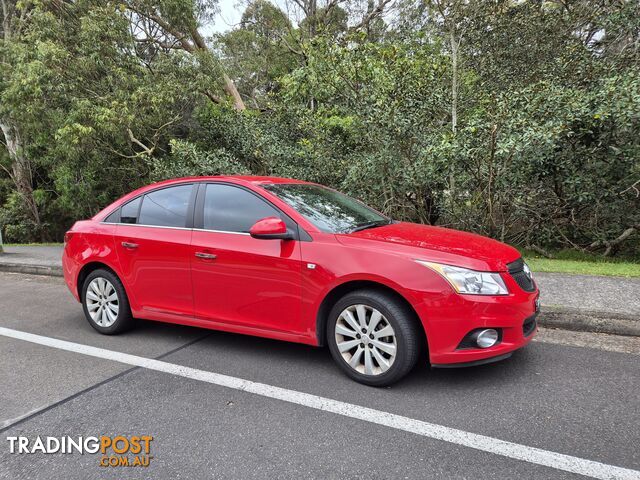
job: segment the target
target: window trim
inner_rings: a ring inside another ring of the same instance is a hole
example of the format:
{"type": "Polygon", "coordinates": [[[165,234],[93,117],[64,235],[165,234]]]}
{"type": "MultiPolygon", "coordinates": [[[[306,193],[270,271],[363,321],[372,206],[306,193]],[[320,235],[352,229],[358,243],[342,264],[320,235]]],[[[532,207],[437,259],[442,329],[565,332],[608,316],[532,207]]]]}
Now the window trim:
{"type": "Polygon", "coordinates": [[[140,194],[106,214],[100,222],[101,224],[110,225],[121,225],[137,227],[160,228],[182,230],[194,230],[207,232],[251,236],[246,232],[240,232],[221,230],[207,229],[203,228],[204,222],[204,199],[207,185],[226,185],[242,189],[252,194],[268,204],[282,215],[287,226],[293,232],[295,241],[314,241],[307,231],[300,227],[298,223],[270,200],[259,193],[243,185],[231,182],[210,180],[203,180],[201,181],[179,183],[163,186],[140,194]],[[144,196],[164,189],[183,185],[192,185],[193,187],[189,201],[189,206],[187,212],[187,221],[185,227],[179,227],[141,224],[139,223],[105,222],[106,218],[117,211],[121,212],[123,206],[141,197],[137,219],[139,219],[140,211],[144,200],[144,196]]]}
{"type": "MultiPolygon", "coordinates": [[[[302,240],[304,236],[300,234],[301,230],[297,222],[266,198],[253,190],[244,186],[230,182],[208,180],[200,182],[196,202],[194,220],[194,230],[243,235],[251,235],[247,232],[240,232],[223,230],[207,229],[204,228],[204,204],[207,185],[223,185],[237,188],[245,191],[251,194],[271,207],[281,215],[287,227],[294,235],[294,240],[302,240]]],[[[302,230],[307,236],[308,234],[302,230]]]]}
{"type": "Polygon", "coordinates": [[[142,226],[167,228],[184,229],[191,229],[193,225],[193,215],[194,201],[198,186],[193,182],[186,182],[166,186],[146,192],[142,196],[142,200],[139,207],[137,220],[139,220],[145,198],[149,195],[164,190],[175,187],[191,186],[191,191],[189,195],[188,203],[184,227],[178,227],[162,225],[138,224],[142,226]]]}
{"type": "Polygon", "coordinates": [[[162,229],[182,230],[186,230],[190,231],[193,230],[192,228],[182,227],[165,226],[157,225],[138,224],[124,223],[102,222],[99,223],[109,225],[117,225],[135,227],[155,228],[162,229]]]}
{"type": "Polygon", "coordinates": [[[193,228],[195,202],[196,195],[199,187],[199,182],[183,182],[185,183],[180,183],[163,186],[140,194],[117,207],[117,208],[107,214],[100,222],[101,224],[114,225],[119,225],[138,226],[156,228],[182,229],[189,230],[193,228]],[[148,195],[163,190],[174,187],[189,186],[189,184],[192,188],[189,198],[185,224],[185,227],[180,227],[160,225],[153,225],[137,223],[139,219],[144,199],[148,195]],[[139,199],[140,199],[136,220],[136,223],[125,223],[121,222],[121,213],[122,207],[139,199]],[[107,222],[106,219],[118,210],[118,222],[107,222]]]}

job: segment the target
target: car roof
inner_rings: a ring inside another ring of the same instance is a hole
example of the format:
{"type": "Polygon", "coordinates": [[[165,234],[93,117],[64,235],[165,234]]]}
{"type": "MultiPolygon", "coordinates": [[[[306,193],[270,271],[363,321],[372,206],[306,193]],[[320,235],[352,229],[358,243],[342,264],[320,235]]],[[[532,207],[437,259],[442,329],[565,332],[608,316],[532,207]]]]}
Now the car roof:
{"type": "Polygon", "coordinates": [[[236,175],[230,175],[226,176],[218,175],[212,176],[198,176],[177,178],[163,181],[152,184],[154,186],[166,184],[181,183],[187,181],[229,181],[234,183],[259,185],[264,184],[283,184],[287,183],[304,184],[310,184],[311,182],[287,178],[271,176],[236,175]]]}
{"type": "Polygon", "coordinates": [[[112,203],[93,216],[92,219],[99,219],[105,217],[105,212],[112,211],[114,206],[119,206],[138,196],[162,187],[191,182],[202,182],[213,181],[222,182],[226,181],[240,185],[252,185],[257,186],[271,184],[314,184],[310,182],[293,179],[271,176],[232,175],[227,176],[217,175],[212,176],[196,176],[176,178],[157,182],[143,186],[125,195],[112,203]]]}

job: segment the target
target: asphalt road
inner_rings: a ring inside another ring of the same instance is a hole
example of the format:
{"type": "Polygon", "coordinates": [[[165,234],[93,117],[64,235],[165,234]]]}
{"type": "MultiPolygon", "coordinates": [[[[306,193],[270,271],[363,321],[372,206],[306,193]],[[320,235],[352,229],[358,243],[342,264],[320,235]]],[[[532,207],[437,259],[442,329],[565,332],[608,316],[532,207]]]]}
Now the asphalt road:
{"type": "Polygon", "coordinates": [[[640,339],[547,331],[525,349],[502,363],[459,370],[432,370],[422,364],[404,381],[388,389],[376,389],[353,383],[338,371],[326,350],[275,341],[144,321],[136,330],[120,336],[101,336],[88,325],[80,308],[59,278],[0,273],[0,327],[146,358],[161,358],[176,374],[144,368],[113,360],[0,335],[0,478],[289,478],[581,478],[578,474],[562,470],[551,452],[602,463],[600,473],[623,466],[625,478],[640,478],[640,339]],[[153,435],[149,468],[101,467],[97,454],[10,454],[8,436],[63,436],[153,435]],[[463,442],[438,440],[431,434],[415,434],[377,421],[388,413],[402,416],[411,425],[426,422],[444,427],[446,431],[485,435],[488,448],[470,448],[463,442]],[[257,394],[221,386],[206,380],[208,371],[265,384],[257,394]],[[504,440],[531,454],[520,460],[508,455],[489,453],[504,440]],[[269,398],[269,386],[291,390],[291,400],[269,398]],[[326,410],[327,399],[335,400],[346,412],[339,415],[326,410]],[[359,406],[376,409],[371,418],[354,418],[359,406]],[[184,366],[198,370],[202,378],[186,378],[184,366]],[[316,408],[305,404],[310,399],[320,399],[316,408]],[[547,467],[538,457],[552,459],[547,467]]]}

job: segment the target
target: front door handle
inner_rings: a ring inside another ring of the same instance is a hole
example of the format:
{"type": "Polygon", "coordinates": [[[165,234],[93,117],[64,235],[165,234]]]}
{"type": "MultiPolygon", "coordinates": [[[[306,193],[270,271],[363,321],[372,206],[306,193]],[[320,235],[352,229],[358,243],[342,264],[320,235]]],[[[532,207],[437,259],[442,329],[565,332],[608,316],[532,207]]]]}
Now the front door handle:
{"type": "Polygon", "coordinates": [[[196,252],[195,255],[197,257],[206,260],[213,260],[217,258],[217,255],[209,253],[201,252],[196,252]]]}
{"type": "Polygon", "coordinates": [[[139,245],[135,243],[129,242],[122,242],[121,245],[125,248],[130,249],[134,249],[138,248],[139,245]]]}

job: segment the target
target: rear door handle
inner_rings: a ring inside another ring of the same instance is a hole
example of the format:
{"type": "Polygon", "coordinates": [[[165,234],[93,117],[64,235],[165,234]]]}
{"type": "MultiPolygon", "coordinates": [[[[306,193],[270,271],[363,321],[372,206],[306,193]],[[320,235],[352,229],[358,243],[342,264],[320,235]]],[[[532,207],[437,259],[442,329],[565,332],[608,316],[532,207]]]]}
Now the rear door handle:
{"type": "Polygon", "coordinates": [[[130,249],[134,249],[138,248],[139,245],[135,243],[129,242],[122,242],[121,245],[125,248],[130,249]]]}
{"type": "Polygon", "coordinates": [[[217,258],[217,255],[209,253],[201,252],[196,252],[195,255],[196,257],[207,260],[213,260],[217,258]]]}

